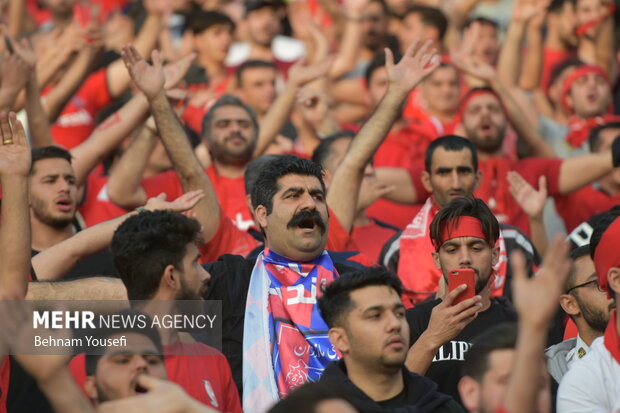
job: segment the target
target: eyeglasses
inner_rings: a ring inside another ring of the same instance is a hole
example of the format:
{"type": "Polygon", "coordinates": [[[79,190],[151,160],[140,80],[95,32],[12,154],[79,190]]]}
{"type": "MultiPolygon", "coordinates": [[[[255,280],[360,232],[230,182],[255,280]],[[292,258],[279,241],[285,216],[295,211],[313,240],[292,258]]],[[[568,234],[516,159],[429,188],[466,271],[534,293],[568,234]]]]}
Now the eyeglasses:
{"type": "Polygon", "coordinates": [[[571,287],[573,288],[568,289],[567,294],[571,292],[572,290],[590,285],[590,284],[594,284],[599,292],[605,292],[605,291],[601,289],[600,285],[598,284],[598,280],[592,280],[587,282],[571,287]]]}

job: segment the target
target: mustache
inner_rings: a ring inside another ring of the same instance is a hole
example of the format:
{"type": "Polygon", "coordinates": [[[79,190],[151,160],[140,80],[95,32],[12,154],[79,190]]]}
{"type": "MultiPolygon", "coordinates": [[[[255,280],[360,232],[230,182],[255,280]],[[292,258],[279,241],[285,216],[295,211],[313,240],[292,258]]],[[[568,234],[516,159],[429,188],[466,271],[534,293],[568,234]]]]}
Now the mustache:
{"type": "Polygon", "coordinates": [[[326,226],[322,218],[319,213],[315,210],[309,211],[311,210],[302,210],[293,216],[287,225],[287,228],[291,228],[298,227],[305,221],[312,220],[323,232],[326,230],[326,226]]]}

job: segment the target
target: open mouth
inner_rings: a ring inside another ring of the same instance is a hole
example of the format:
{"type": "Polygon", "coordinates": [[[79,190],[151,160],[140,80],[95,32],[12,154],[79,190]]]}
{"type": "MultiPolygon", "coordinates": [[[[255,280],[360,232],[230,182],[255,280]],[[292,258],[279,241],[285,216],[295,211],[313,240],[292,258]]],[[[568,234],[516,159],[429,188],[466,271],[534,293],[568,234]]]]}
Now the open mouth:
{"type": "Polygon", "coordinates": [[[315,220],[311,218],[310,218],[302,220],[299,224],[298,227],[304,229],[314,229],[316,226],[315,220]]]}
{"type": "Polygon", "coordinates": [[[57,201],[56,200],[56,205],[63,211],[70,211],[72,208],[73,204],[70,199],[66,198],[68,199],[61,199],[57,201]]]}

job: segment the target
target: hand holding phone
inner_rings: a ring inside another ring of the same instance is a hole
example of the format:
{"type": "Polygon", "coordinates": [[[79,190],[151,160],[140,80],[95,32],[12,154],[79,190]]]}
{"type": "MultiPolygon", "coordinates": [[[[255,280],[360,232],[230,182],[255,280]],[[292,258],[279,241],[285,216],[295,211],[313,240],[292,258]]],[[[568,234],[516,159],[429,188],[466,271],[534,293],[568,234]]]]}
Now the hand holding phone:
{"type": "Polygon", "coordinates": [[[458,269],[450,270],[448,274],[448,290],[452,291],[462,284],[464,284],[468,287],[453,300],[452,305],[455,305],[461,302],[470,298],[474,297],[475,293],[475,273],[473,269],[466,268],[464,269],[458,269]]]}

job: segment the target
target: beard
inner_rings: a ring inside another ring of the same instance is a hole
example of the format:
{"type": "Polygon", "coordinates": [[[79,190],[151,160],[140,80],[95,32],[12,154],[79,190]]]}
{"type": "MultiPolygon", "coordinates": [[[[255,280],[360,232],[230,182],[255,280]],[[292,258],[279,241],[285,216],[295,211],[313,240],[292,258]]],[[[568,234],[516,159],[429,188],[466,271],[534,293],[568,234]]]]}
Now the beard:
{"type": "Polygon", "coordinates": [[[64,216],[62,217],[57,217],[48,212],[48,206],[46,202],[38,198],[31,196],[31,207],[33,215],[41,222],[52,228],[57,229],[63,229],[72,223],[75,216],[75,212],[69,217],[64,216]]]}
{"type": "Polygon", "coordinates": [[[583,317],[587,324],[594,330],[602,334],[604,333],[608,324],[610,319],[610,315],[599,309],[593,308],[589,306],[584,302],[576,296],[575,296],[583,317]]]}
{"type": "Polygon", "coordinates": [[[470,129],[465,126],[465,130],[467,138],[471,140],[475,147],[481,152],[491,153],[495,152],[500,149],[503,143],[504,138],[506,130],[506,126],[501,126],[495,125],[497,132],[495,136],[486,136],[482,137],[478,136],[476,129],[470,129]]]}
{"type": "Polygon", "coordinates": [[[248,142],[246,146],[238,151],[234,152],[228,149],[225,142],[208,141],[209,151],[213,159],[225,165],[234,165],[241,166],[247,164],[252,158],[256,145],[256,140],[248,142]]]}

